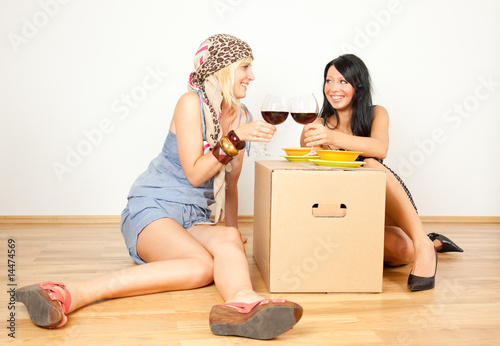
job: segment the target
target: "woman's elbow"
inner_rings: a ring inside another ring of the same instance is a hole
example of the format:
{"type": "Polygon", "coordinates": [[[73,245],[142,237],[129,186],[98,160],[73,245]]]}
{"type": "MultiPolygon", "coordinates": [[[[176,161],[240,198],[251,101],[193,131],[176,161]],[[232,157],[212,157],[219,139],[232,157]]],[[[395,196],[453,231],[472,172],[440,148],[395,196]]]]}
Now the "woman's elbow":
{"type": "Polygon", "coordinates": [[[200,176],[194,175],[186,174],[186,178],[190,184],[194,187],[198,187],[204,182],[203,180],[200,176]]]}
{"type": "Polygon", "coordinates": [[[387,157],[387,150],[383,150],[385,151],[381,151],[377,157],[382,160],[386,159],[387,157]]]}
{"type": "Polygon", "coordinates": [[[384,143],[379,146],[378,147],[377,153],[376,157],[383,160],[387,158],[388,150],[388,144],[384,143]]]}
{"type": "Polygon", "coordinates": [[[387,155],[387,151],[383,150],[372,150],[374,151],[367,152],[364,154],[360,154],[363,156],[370,158],[375,158],[381,160],[382,160],[386,159],[387,155]]]}
{"type": "Polygon", "coordinates": [[[197,181],[189,180],[188,178],[188,180],[192,186],[196,188],[200,186],[201,184],[201,182],[197,181]]]}

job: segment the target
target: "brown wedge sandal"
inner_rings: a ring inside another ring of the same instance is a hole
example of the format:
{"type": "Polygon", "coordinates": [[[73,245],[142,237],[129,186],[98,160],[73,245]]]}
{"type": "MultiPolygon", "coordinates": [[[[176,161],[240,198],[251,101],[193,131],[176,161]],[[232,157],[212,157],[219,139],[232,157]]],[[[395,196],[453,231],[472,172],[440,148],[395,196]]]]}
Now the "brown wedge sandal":
{"type": "Polygon", "coordinates": [[[71,302],[71,295],[63,283],[44,282],[28,286],[16,290],[16,301],[24,303],[28,311],[30,317],[33,323],[41,327],[53,329],[58,328],[66,324],[67,320],[66,314],[70,308],[71,302]],[[63,289],[65,293],[65,298],[61,293],[55,286],[63,289]]]}
{"type": "Polygon", "coordinates": [[[210,312],[210,324],[211,330],[215,335],[236,336],[265,340],[274,338],[284,333],[292,328],[301,318],[303,311],[301,306],[293,302],[282,299],[271,300],[270,298],[252,303],[236,303],[232,302],[221,305],[215,305],[210,312]]]}

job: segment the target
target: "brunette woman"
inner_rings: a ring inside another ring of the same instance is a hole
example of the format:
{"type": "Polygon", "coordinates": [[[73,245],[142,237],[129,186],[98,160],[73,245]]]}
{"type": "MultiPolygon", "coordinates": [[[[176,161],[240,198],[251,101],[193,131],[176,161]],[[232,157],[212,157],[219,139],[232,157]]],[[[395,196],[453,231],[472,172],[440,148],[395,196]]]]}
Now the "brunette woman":
{"type": "Polygon", "coordinates": [[[367,67],[359,57],[348,53],[335,59],[326,65],[324,72],[324,103],[318,119],[314,122],[305,126],[301,136],[301,145],[319,147],[326,149],[358,151],[363,153],[360,159],[365,161],[364,167],[374,168],[387,171],[386,202],[386,219],[384,249],[384,260],[387,265],[397,266],[413,262],[413,268],[408,279],[408,286],[411,291],[427,290],[434,287],[438,259],[437,252],[462,251],[457,245],[443,235],[432,233],[427,236],[417,213],[417,209],[410,193],[400,178],[382,162],[387,156],[389,141],[389,115],[384,107],[372,104],[371,81],[367,67]]]}

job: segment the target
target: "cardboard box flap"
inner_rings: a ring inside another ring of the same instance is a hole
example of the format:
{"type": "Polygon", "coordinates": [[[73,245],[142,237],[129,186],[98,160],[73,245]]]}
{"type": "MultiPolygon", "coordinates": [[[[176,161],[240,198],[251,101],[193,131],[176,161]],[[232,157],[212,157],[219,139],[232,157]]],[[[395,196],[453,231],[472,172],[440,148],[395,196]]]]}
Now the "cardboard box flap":
{"type": "Polygon", "coordinates": [[[271,160],[267,161],[261,161],[257,163],[262,164],[272,171],[277,170],[307,170],[342,171],[376,171],[378,170],[368,168],[360,167],[356,168],[346,167],[320,166],[317,165],[311,162],[292,162],[285,160],[271,160]]]}

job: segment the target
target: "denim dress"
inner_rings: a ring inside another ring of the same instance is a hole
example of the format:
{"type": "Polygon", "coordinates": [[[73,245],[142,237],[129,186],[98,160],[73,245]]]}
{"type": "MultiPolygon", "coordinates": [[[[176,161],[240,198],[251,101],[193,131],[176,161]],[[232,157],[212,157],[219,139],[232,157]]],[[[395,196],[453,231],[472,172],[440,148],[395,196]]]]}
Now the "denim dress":
{"type": "MultiPolygon", "coordinates": [[[[177,149],[177,136],[169,131],[161,152],[156,158],[151,161],[146,171],[141,174],[134,182],[129,192],[127,205],[121,215],[121,231],[130,255],[138,264],[146,263],[137,254],[137,238],[142,229],[155,220],[162,218],[171,218],[183,227],[188,228],[198,223],[214,223],[214,220],[210,219],[211,211],[210,206],[215,202],[213,190],[213,177],[195,188],[187,179],[181,165],[177,149]]],[[[205,121],[201,91],[197,91],[200,98],[200,110],[203,127],[203,140],[206,141],[205,132],[205,121]]],[[[247,122],[251,120],[251,116],[247,109],[242,105],[247,114],[247,122]]]]}

